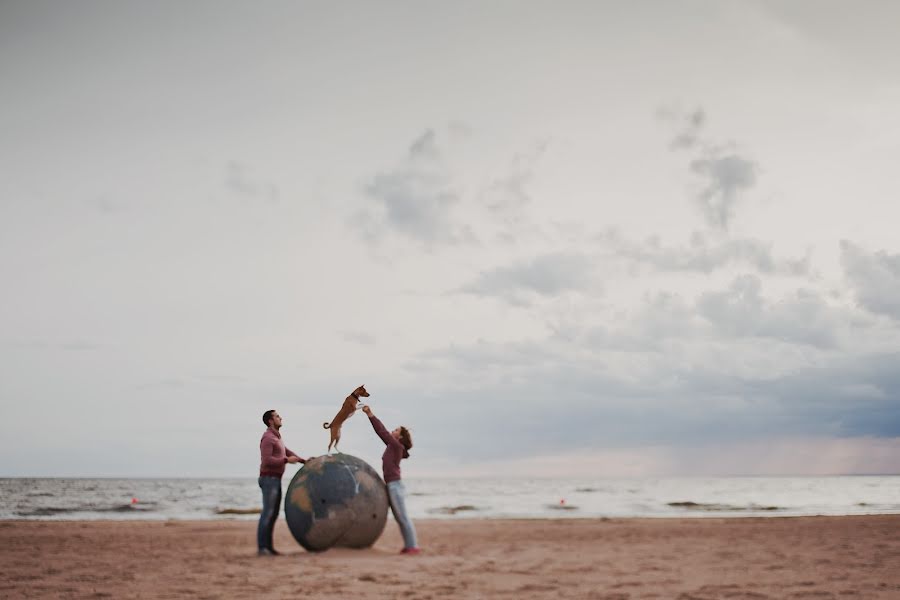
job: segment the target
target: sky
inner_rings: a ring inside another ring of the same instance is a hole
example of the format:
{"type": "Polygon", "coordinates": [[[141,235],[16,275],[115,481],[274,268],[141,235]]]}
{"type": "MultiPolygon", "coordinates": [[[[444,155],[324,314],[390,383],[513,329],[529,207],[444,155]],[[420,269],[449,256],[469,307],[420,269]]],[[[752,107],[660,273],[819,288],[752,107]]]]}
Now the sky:
{"type": "MultiPolygon", "coordinates": [[[[776,1],[590,2],[56,2],[12,0],[0,8],[0,476],[256,477],[263,410],[278,409],[287,446],[302,456],[324,454],[329,436],[322,428],[354,388],[365,383],[373,411],[390,427],[408,425],[415,441],[404,477],[622,477],[900,473],[900,120],[899,5],[893,2],[776,1]]],[[[341,449],[377,465],[382,446],[361,412],[344,425],[341,449]]]]}

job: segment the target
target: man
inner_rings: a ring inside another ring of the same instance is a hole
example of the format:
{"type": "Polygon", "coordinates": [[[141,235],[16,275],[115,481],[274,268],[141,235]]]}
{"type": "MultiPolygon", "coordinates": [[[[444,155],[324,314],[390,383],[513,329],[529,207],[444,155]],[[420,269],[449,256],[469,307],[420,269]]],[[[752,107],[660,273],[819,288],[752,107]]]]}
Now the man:
{"type": "Polygon", "coordinates": [[[274,556],[279,554],[273,547],[273,531],[279,512],[282,495],[281,480],[287,464],[305,463],[306,459],[300,457],[285,447],[281,439],[280,429],[282,425],[282,417],[274,410],[268,410],[263,415],[262,419],[267,428],[260,441],[261,461],[259,479],[259,485],[262,491],[263,503],[258,529],[258,555],[263,556],[274,556]]]}

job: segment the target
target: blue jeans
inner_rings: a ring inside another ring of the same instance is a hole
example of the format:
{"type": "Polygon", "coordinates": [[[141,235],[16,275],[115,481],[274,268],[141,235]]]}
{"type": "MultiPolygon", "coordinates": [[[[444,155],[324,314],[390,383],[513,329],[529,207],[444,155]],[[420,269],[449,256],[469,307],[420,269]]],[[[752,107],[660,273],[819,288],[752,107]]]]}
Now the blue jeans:
{"type": "Polygon", "coordinates": [[[408,515],[405,504],[405,488],[401,480],[388,482],[387,487],[391,509],[395,519],[399,525],[404,542],[404,548],[413,548],[417,547],[416,531],[412,522],[408,515]]]}
{"type": "Polygon", "coordinates": [[[257,533],[258,549],[273,549],[273,532],[276,521],[278,517],[282,495],[281,479],[277,477],[265,476],[260,476],[258,480],[262,493],[263,505],[260,516],[257,533]]]}

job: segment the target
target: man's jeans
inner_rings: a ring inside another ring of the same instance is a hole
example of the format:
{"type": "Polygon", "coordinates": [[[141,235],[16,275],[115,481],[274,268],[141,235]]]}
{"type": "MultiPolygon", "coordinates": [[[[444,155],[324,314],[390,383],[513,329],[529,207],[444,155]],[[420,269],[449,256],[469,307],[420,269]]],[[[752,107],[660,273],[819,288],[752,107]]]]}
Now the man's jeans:
{"type": "Polygon", "coordinates": [[[404,548],[413,548],[417,547],[416,531],[413,524],[408,515],[405,504],[405,488],[401,480],[388,482],[387,486],[392,513],[400,528],[404,543],[404,548]]]}
{"type": "Polygon", "coordinates": [[[281,478],[266,476],[260,476],[258,480],[262,493],[263,505],[260,516],[257,535],[258,541],[258,549],[273,549],[273,532],[276,520],[277,520],[282,496],[281,478]]]}

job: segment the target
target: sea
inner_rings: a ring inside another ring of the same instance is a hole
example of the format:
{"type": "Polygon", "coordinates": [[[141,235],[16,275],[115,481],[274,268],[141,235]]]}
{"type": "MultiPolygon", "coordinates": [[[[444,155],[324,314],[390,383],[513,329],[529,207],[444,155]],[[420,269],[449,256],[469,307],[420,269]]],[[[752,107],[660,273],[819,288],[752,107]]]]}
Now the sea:
{"type": "MultiPolygon", "coordinates": [[[[733,477],[612,479],[476,479],[412,478],[404,481],[407,492],[407,507],[414,519],[490,519],[509,518],[526,519],[712,517],[771,517],[825,515],[900,514],[900,476],[834,476],[830,477],[733,477]]],[[[256,478],[206,479],[0,478],[0,520],[179,520],[256,519],[262,502],[256,478]]],[[[291,479],[285,477],[282,488],[286,491],[291,479]]]]}

